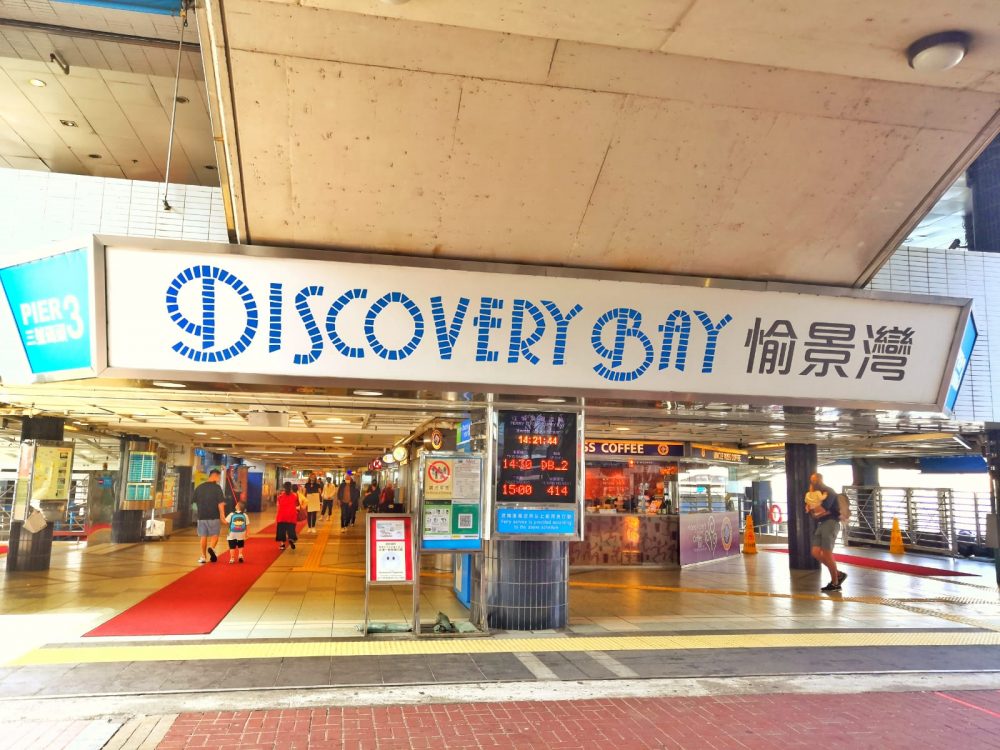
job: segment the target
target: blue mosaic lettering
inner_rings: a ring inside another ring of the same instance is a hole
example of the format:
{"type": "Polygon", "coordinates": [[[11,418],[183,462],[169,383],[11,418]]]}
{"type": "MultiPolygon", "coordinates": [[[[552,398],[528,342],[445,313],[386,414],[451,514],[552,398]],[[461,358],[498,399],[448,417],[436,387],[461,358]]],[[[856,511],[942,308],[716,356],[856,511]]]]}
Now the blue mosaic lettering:
{"type": "Polygon", "coordinates": [[[544,316],[540,308],[528,300],[520,299],[515,299],[512,310],[511,325],[511,333],[508,356],[508,363],[518,363],[520,355],[533,365],[537,365],[540,360],[529,348],[540,341],[545,332],[546,324],[544,316]],[[536,327],[529,337],[523,337],[523,329],[524,315],[526,310],[533,320],[536,327]]]}
{"type": "Polygon", "coordinates": [[[663,334],[658,370],[669,369],[675,335],[677,338],[677,346],[676,357],[674,361],[677,370],[684,371],[690,335],[691,319],[688,312],[681,310],[674,310],[668,317],[665,323],[657,327],[663,334]]]}
{"type": "Polygon", "coordinates": [[[593,348],[598,355],[610,361],[610,367],[602,363],[594,366],[594,370],[602,377],[613,382],[630,382],[641,376],[653,362],[654,350],[651,340],[641,329],[642,316],[640,312],[630,308],[614,308],[600,317],[593,327],[591,341],[593,348]],[[645,352],[643,360],[638,366],[631,370],[623,371],[619,370],[623,364],[626,342],[630,338],[634,338],[640,343],[645,352]],[[614,346],[609,349],[603,342],[604,328],[612,321],[616,322],[614,346]]]}
{"type": "Polygon", "coordinates": [[[202,351],[181,342],[174,343],[172,349],[186,358],[199,362],[219,362],[228,360],[246,350],[256,334],[258,326],[258,314],[257,305],[248,287],[236,276],[213,266],[203,265],[185,268],[169,284],[165,296],[166,310],[172,321],[185,332],[201,339],[202,351]],[[235,343],[220,351],[206,351],[216,345],[216,281],[220,281],[234,290],[243,302],[246,318],[246,324],[243,332],[235,343]],[[194,323],[179,310],[179,294],[184,285],[196,279],[202,279],[201,312],[201,323],[194,323]]]}
{"type": "Polygon", "coordinates": [[[479,315],[473,319],[473,325],[478,328],[476,358],[476,362],[497,362],[499,357],[498,351],[489,349],[490,330],[501,328],[502,320],[493,316],[492,312],[503,308],[504,300],[490,297],[482,297],[481,299],[479,315]]]}
{"type": "Polygon", "coordinates": [[[711,373],[714,365],[714,360],[719,332],[733,319],[731,314],[727,314],[722,317],[717,324],[713,324],[710,317],[706,313],[702,311],[695,310],[694,313],[705,329],[707,334],[707,340],[702,369],[702,373],[711,373]]]}
{"type": "Polygon", "coordinates": [[[558,306],[553,302],[546,300],[542,300],[542,304],[553,318],[556,325],[556,333],[553,357],[553,365],[558,366],[563,365],[565,361],[566,345],[569,324],[583,309],[582,305],[577,304],[572,307],[567,314],[563,315],[558,306]]]}
{"type": "Polygon", "coordinates": [[[412,299],[402,292],[391,292],[384,295],[373,304],[366,315],[364,327],[366,339],[376,355],[383,359],[390,360],[403,360],[410,356],[416,349],[424,335],[424,322],[422,313],[412,299]],[[414,326],[414,332],[410,340],[402,347],[398,349],[388,349],[378,339],[375,333],[375,325],[378,315],[393,302],[402,305],[412,318],[414,326]]]}
{"type": "Polygon", "coordinates": [[[323,346],[322,334],[308,303],[308,298],[312,296],[321,296],[325,289],[321,286],[309,286],[299,291],[295,298],[295,305],[310,338],[311,348],[307,354],[295,354],[293,360],[296,365],[310,364],[316,361],[322,352],[323,346]]]}
{"type": "Polygon", "coordinates": [[[469,298],[460,296],[454,316],[450,324],[446,324],[445,315],[441,296],[435,296],[430,298],[432,313],[441,360],[450,360],[452,356],[454,347],[463,324],[470,302],[469,298]]]}
{"type": "Polygon", "coordinates": [[[355,299],[365,299],[367,295],[367,289],[352,289],[339,296],[331,305],[326,316],[326,329],[328,337],[335,349],[343,355],[350,358],[363,358],[365,353],[362,347],[354,347],[347,344],[338,334],[336,326],[337,317],[347,304],[355,299]]]}

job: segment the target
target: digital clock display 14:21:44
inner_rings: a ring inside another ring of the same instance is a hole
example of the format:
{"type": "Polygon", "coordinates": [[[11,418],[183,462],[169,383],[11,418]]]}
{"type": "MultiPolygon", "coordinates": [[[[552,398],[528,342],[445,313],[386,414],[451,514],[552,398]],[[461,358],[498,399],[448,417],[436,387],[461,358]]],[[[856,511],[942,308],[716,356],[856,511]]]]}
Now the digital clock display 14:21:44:
{"type": "Polygon", "coordinates": [[[574,503],[576,499],[578,451],[577,415],[572,413],[503,411],[498,414],[498,429],[497,501],[503,502],[574,503]]]}

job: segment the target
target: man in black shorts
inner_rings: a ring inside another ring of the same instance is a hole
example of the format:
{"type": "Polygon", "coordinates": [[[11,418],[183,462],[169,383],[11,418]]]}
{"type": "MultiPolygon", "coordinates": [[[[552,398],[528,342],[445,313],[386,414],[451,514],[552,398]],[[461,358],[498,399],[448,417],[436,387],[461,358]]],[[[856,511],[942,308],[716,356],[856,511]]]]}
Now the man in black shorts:
{"type": "Polygon", "coordinates": [[[221,524],[225,522],[225,497],[220,484],[221,474],[218,469],[212,469],[209,474],[207,481],[198,486],[195,490],[193,496],[193,503],[196,507],[197,519],[197,529],[201,547],[201,555],[198,561],[200,565],[206,563],[206,553],[213,564],[217,561],[217,555],[214,549],[220,534],[221,524]]]}
{"type": "Polygon", "coordinates": [[[840,529],[840,508],[837,492],[823,484],[822,474],[814,473],[810,478],[810,492],[817,492],[823,495],[821,502],[812,508],[807,501],[806,510],[817,522],[812,539],[812,556],[826,566],[831,575],[831,582],[820,589],[825,592],[839,592],[847,574],[839,571],[833,553],[834,544],[840,529]]]}

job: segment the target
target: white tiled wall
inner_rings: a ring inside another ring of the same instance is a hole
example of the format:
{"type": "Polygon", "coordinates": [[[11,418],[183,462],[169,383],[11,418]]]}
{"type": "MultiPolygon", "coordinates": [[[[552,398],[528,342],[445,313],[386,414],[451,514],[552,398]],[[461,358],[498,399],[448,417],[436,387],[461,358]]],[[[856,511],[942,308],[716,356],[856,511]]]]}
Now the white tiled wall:
{"type": "Polygon", "coordinates": [[[990,328],[1000,329],[1000,254],[954,250],[901,247],[873,279],[870,288],[875,290],[973,298],[973,313],[980,333],[969,369],[956,405],[956,417],[978,421],[1000,421],[1000,333],[995,344],[990,341],[990,328]]]}
{"type": "Polygon", "coordinates": [[[159,183],[7,169],[0,169],[0,255],[30,250],[53,243],[95,233],[221,242],[228,241],[221,190],[217,188],[182,185],[170,185],[169,201],[174,210],[167,212],[162,209],[163,186],[159,183]]]}

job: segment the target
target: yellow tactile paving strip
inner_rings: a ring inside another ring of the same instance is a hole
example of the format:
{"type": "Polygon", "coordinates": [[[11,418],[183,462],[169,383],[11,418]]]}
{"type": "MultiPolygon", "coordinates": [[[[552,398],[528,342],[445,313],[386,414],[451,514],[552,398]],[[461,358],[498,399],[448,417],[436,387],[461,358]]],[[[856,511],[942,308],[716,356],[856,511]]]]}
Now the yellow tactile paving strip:
{"type": "Polygon", "coordinates": [[[908,646],[921,647],[959,646],[1000,646],[1000,632],[851,632],[847,633],[801,633],[627,636],[503,638],[469,638],[348,641],[341,640],[294,642],[245,643],[236,648],[210,643],[159,645],[113,645],[93,647],[40,648],[10,662],[9,666],[130,662],[266,659],[306,657],[329,657],[546,652],[627,651],[751,648],[846,648],[908,646]]]}

